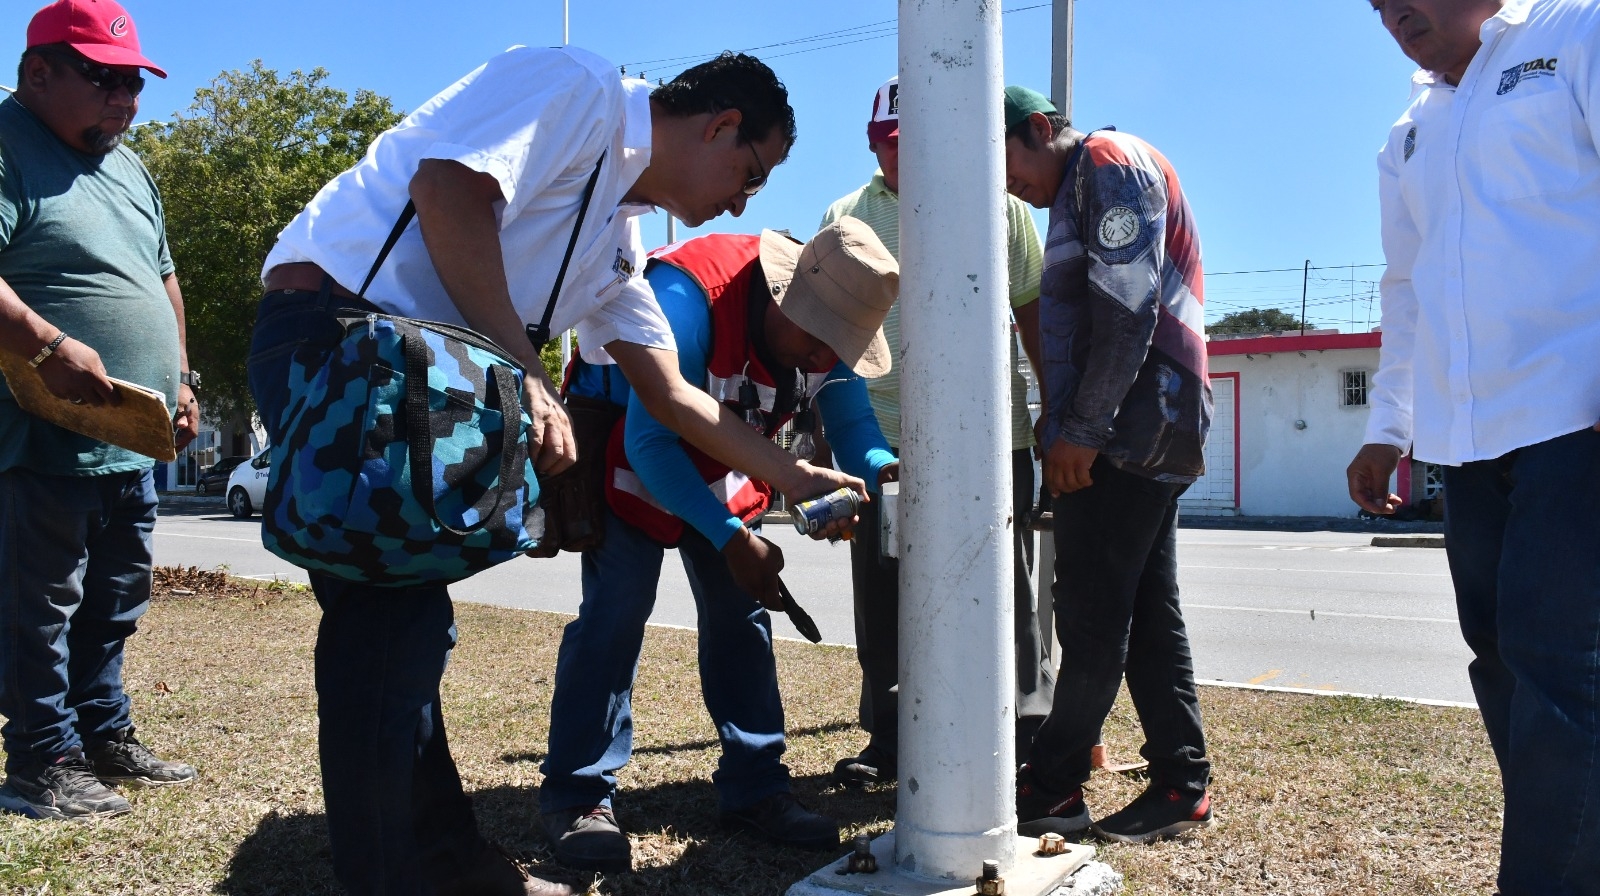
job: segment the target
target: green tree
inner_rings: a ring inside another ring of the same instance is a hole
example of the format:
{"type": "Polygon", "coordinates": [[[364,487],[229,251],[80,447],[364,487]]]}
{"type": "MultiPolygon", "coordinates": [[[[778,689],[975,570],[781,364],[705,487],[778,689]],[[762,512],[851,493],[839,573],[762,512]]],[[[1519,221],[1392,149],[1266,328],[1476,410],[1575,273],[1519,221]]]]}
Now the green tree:
{"type": "Polygon", "coordinates": [[[1297,331],[1302,328],[1302,322],[1295,315],[1276,309],[1250,309],[1225,315],[1215,323],[1206,327],[1206,333],[1215,335],[1230,334],[1247,334],[1297,331]]]}
{"type": "Polygon", "coordinates": [[[257,61],[247,70],[226,71],[197,93],[193,105],[168,121],[142,125],[131,134],[127,144],[142,157],[162,192],[169,243],[185,300],[188,352],[191,366],[203,373],[202,407],[208,417],[236,430],[247,423],[255,408],[247,387],[246,366],[250,336],[260,298],[259,270],[278,233],[324,184],[359,160],[372,140],[402,117],[385,97],[361,89],[353,96],[324,84],[328,73],[319,68],[282,77],[257,61]]]}

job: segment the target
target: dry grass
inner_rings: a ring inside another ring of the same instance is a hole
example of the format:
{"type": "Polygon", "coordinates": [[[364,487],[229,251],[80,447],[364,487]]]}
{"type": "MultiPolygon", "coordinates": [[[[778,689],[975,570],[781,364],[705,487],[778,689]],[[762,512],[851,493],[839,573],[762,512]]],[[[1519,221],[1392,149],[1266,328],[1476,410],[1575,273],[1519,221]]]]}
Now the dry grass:
{"type": "MultiPolygon", "coordinates": [[[[336,892],[329,872],[317,769],[310,651],[318,609],[305,593],[225,583],[219,575],[168,572],[161,583],[197,593],[158,599],[131,646],[126,676],[143,738],[164,754],[194,762],[203,777],[193,788],[133,792],[134,813],[91,826],[0,817],[0,890],[10,893],[311,894],[336,892]]],[[[1491,890],[1499,827],[1499,792],[1493,761],[1474,712],[1398,703],[1205,689],[1202,693],[1216,775],[1217,825],[1190,838],[1152,847],[1103,849],[1099,857],[1126,875],[1133,894],[1348,894],[1485,893],[1491,890]]],[[[620,819],[633,836],[636,872],[595,882],[595,892],[613,894],[771,896],[824,863],[818,855],[780,849],[719,829],[709,777],[717,758],[714,732],[699,700],[693,633],[652,629],[647,639],[636,695],[638,753],[621,775],[620,819]]],[[[458,604],[461,641],[444,684],[452,746],[485,832],[531,863],[549,860],[537,823],[536,793],[561,616],[458,604]]],[[[865,742],[854,726],[857,669],[852,651],[785,642],[777,648],[791,734],[788,758],[802,799],[835,815],[853,831],[886,831],[893,812],[893,788],[837,793],[823,787],[832,762],[865,742]]],[[[1138,792],[1140,781],[1097,775],[1088,792],[1092,809],[1109,813],[1138,792]]],[[[1123,699],[1105,729],[1113,756],[1131,756],[1139,742],[1130,706],[1123,699]]]]}

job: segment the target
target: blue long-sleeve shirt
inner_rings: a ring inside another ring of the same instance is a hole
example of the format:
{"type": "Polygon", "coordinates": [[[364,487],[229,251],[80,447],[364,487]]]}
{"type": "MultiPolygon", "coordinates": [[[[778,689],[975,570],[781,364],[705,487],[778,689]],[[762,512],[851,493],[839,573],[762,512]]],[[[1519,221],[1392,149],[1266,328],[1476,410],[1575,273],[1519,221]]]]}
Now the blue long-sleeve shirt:
{"type": "MultiPolygon", "coordinates": [[[[583,365],[571,385],[573,393],[607,397],[627,406],[625,446],[630,464],[656,501],[709,539],[719,550],[744,525],[712,493],[684,450],[678,435],[653,418],[630,389],[618,368],[583,365]]],[[[881,469],[896,459],[878,427],[868,400],[864,381],[841,362],[829,374],[830,383],[817,394],[818,406],[829,425],[828,436],[844,471],[874,484],[881,469]]],[[[710,308],[704,291],[688,276],[671,265],[653,265],[646,274],[668,321],[677,345],[680,373],[690,384],[706,384],[712,336],[710,308]]]]}

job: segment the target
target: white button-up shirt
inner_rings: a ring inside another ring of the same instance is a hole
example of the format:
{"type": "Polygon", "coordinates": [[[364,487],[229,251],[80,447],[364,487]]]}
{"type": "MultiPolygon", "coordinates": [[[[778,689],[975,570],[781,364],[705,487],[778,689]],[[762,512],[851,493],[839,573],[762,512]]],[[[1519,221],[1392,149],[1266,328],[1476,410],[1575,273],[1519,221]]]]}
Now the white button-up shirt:
{"type": "MultiPolygon", "coordinates": [[[[585,358],[599,364],[608,360],[601,347],[614,339],[671,350],[676,344],[643,273],[645,257],[636,216],[653,208],[621,201],[649,163],[651,140],[649,85],[642,80],[620,78],[615,67],[597,55],[573,47],[556,50],[513,47],[455,83],[377,138],[362,161],[326,185],[280,235],[262,270],[287,262],[313,261],[345,288],[358,290],[409,197],[409,183],[422,159],[448,159],[497,178],[504,201],[496,203],[504,265],[513,305],[527,324],[541,321],[575,224],[582,194],[602,150],[606,155],[551,322],[552,334],[576,327],[585,358]]],[[[389,313],[465,325],[435,270],[414,220],[391,252],[364,295],[389,313]]]]}
{"type": "Polygon", "coordinates": [[[1382,237],[1388,267],[1381,286],[1383,341],[1365,441],[1410,448],[1419,460],[1453,465],[1490,458],[1588,427],[1600,420],[1600,129],[1600,119],[1590,114],[1592,102],[1600,101],[1600,3],[1595,0],[1513,0],[1481,27],[1482,46],[1454,89],[1433,73],[1418,72],[1416,93],[1379,156],[1382,237]]]}

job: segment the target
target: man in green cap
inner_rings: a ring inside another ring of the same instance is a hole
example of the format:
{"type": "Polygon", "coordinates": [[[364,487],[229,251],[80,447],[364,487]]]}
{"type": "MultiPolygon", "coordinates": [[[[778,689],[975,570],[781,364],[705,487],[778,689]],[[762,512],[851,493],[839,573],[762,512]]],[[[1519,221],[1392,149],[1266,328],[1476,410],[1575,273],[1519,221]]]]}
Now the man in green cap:
{"type": "Polygon", "coordinates": [[[1053,495],[1057,574],[1053,594],[1062,661],[1051,711],[1035,736],[1030,762],[1019,771],[1017,804],[1020,834],[1094,835],[1120,842],[1150,842],[1210,823],[1209,772],[1189,645],[1179,602],[1175,538],[1178,498],[1204,470],[1203,448],[1212,413],[1203,324],[1203,290],[1199,240],[1192,214],[1168,160],[1143,140],[1111,130],[1077,132],[1047,98],[1025,87],[1005,90],[1007,190],[1049,214],[1040,300],[1042,381],[1046,404],[1038,429],[1045,483],[1053,495]],[[1149,788],[1125,808],[1093,824],[1080,787],[1090,777],[1092,752],[1124,674],[1147,741],[1140,751],[1151,767],[1149,788]]]}

